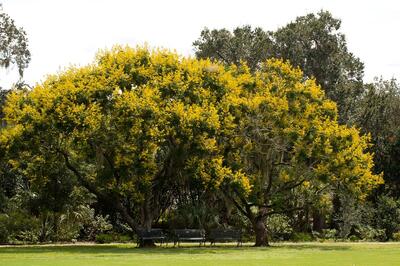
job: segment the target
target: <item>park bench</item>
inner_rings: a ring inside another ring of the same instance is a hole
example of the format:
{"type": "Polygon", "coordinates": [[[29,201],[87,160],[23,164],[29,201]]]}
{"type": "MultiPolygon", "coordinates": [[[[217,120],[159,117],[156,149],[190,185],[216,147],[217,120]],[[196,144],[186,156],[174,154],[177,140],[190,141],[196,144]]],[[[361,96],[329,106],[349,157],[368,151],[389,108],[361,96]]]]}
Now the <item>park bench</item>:
{"type": "Polygon", "coordinates": [[[174,247],[177,243],[179,247],[180,242],[199,242],[200,246],[203,244],[205,245],[205,231],[200,229],[175,229],[177,230],[173,230],[174,238],[174,247]]]}
{"type": "Polygon", "coordinates": [[[163,230],[158,228],[153,228],[155,229],[148,229],[150,230],[143,229],[139,229],[137,232],[138,239],[137,244],[138,244],[143,241],[149,240],[153,240],[154,242],[158,242],[161,244],[163,244],[164,243],[166,239],[166,235],[164,234],[163,230]]]}
{"type": "Polygon", "coordinates": [[[215,244],[217,242],[233,242],[237,241],[237,246],[242,245],[242,243],[241,230],[233,229],[211,229],[209,233],[207,238],[209,242],[210,240],[211,245],[215,244]]]}

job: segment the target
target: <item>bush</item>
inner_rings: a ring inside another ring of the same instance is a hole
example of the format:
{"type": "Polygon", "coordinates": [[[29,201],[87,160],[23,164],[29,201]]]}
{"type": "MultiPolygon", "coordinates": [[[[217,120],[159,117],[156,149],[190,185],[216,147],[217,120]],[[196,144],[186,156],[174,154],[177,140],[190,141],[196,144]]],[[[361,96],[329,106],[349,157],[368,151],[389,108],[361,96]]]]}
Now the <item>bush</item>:
{"type": "Polygon", "coordinates": [[[82,221],[83,225],[82,224],[83,229],[81,231],[81,238],[87,240],[91,240],[91,241],[95,240],[96,236],[99,234],[105,233],[111,230],[113,227],[108,221],[108,216],[96,215],[95,214],[94,209],[89,208],[87,216],[86,214],[84,221],[82,221]]]}
{"type": "Polygon", "coordinates": [[[114,242],[114,236],[110,234],[98,234],[97,236],[96,234],[95,242],[101,244],[110,243],[114,242]]]}
{"type": "Polygon", "coordinates": [[[101,244],[117,242],[122,243],[130,242],[132,239],[131,237],[126,235],[112,234],[105,234],[104,233],[96,235],[95,242],[101,244]]]}
{"type": "Polygon", "coordinates": [[[336,229],[322,229],[322,231],[320,232],[313,231],[312,234],[313,234],[313,238],[324,240],[333,240],[337,238],[338,232],[336,229]]]}
{"type": "Polygon", "coordinates": [[[95,210],[90,206],[95,200],[95,196],[89,193],[84,188],[75,187],[69,196],[71,203],[65,204],[61,212],[57,213],[52,212],[55,223],[57,223],[56,229],[52,234],[51,239],[55,241],[71,241],[75,239],[87,240],[94,241],[97,234],[104,233],[111,230],[112,226],[108,221],[108,216],[96,215],[95,210]]]}
{"type": "Polygon", "coordinates": [[[0,244],[4,244],[8,243],[8,239],[9,233],[7,229],[8,216],[5,214],[0,214],[0,244]]]}
{"type": "Polygon", "coordinates": [[[38,207],[38,198],[37,194],[27,191],[23,191],[7,201],[4,210],[5,214],[0,214],[0,243],[30,243],[54,241],[71,241],[78,238],[88,240],[95,240],[95,235],[111,230],[112,226],[108,221],[108,216],[104,217],[100,215],[96,215],[94,209],[89,205],[95,201],[94,197],[84,189],[75,187],[70,194],[68,203],[63,204],[62,208],[55,210],[50,208],[38,207]]]}
{"type": "Polygon", "coordinates": [[[400,231],[400,200],[396,200],[395,198],[385,195],[383,195],[378,198],[376,209],[376,214],[375,218],[376,222],[376,227],[385,230],[386,236],[386,240],[393,238],[393,233],[400,231]]]}
{"type": "Polygon", "coordinates": [[[359,226],[355,231],[359,234],[357,234],[360,239],[370,241],[384,241],[386,238],[385,230],[383,229],[377,229],[370,226],[359,226]]]}
{"type": "Polygon", "coordinates": [[[23,211],[13,211],[7,215],[3,215],[0,222],[0,227],[2,227],[2,235],[1,237],[4,242],[11,243],[16,243],[20,242],[27,243],[37,243],[40,235],[40,222],[36,217],[32,216],[27,213],[23,211]]]}
{"type": "Polygon", "coordinates": [[[323,238],[328,240],[331,239],[336,239],[338,233],[336,229],[324,229],[323,228],[322,233],[323,238]]]}
{"type": "Polygon", "coordinates": [[[308,242],[313,241],[313,236],[311,234],[302,232],[296,232],[292,234],[291,239],[292,241],[297,242],[308,242]]]}
{"type": "Polygon", "coordinates": [[[131,242],[132,240],[132,238],[130,236],[126,235],[119,235],[118,241],[116,242],[124,243],[131,242]]]}
{"type": "MultiPolygon", "coordinates": [[[[374,231],[372,226],[374,221],[376,217],[376,211],[370,202],[362,201],[359,200],[350,193],[346,193],[343,190],[340,195],[340,210],[334,215],[333,219],[336,225],[338,230],[337,237],[341,239],[349,239],[353,235],[362,240],[373,240],[376,238],[380,238],[382,231],[374,231]]],[[[352,239],[355,240],[354,236],[352,239]]]]}
{"type": "Polygon", "coordinates": [[[400,242],[400,230],[399,232],[393,233],[392,240],[398,242],[400,242]]]}
{"type": "Polygon", "coordinates": [[[360,240],[360,238],[354,235],[352,235],[348,238],[351,242],[355,242],[360,240]]]}
{"type": "Polygon", "coordinates": [[[289,240],[293,232],[293,228],[291,226],[289,222],[289,218],[285,215],[279,214],[275,214],[277,215],[272,215],[268,217],[267,222],[267,228],[270,235],[273,240],[280,241],[285,240],[289,240]]]}

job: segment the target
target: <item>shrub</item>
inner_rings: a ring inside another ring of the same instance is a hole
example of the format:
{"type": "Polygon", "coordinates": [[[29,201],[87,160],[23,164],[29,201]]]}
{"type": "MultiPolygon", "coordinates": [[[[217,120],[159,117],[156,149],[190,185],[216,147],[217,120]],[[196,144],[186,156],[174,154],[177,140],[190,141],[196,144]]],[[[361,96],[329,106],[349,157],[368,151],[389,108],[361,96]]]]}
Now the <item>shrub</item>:
{"type": "Polygon", "coordinates": [[[6,244],[8,241],[9,232],[7,227],[8,217],[6,214],[0,214],[0,244],[6,244]]]}
{"type": "Polygon", "coordinates": [[[324,240],[332,240],[337,238],[338,232],[336,229],[322,229],[322,231],[320,232],[313,231],[312,234],[314,238],[324,240]]]}
{"type": "Polygon", "coordinates": [[[360,240],[360,238],[354,235],[352,235],[348,238],[351,242],[355,242],[360,240]]]}
{"type": "Polygon", "coordinates": [[[322,231],[322,235],[324,239],[336,239],[338,233],[336,229],[323,229],[322,231]]]}
{"type": "Polygon", "coordinates": [[[277,215],[272,215],[268,217],[267,222],[267,228],[272,239],[275,240],[289,240],[292,233],[293,233],[293,229],[290,224],[289,222],[289,218],[285,215],[279,214],[275,214],[277,215]]]}
{"type": "Polygon", "coordinates": [[[124,243],[131,242],[132,240],[132,238],[130,236],[126,235],[119,235],[117,243],[118,242],[124,243]]]}
{"type": "Polygon", "coordinates": [[[83,229],[81,232],[81,236],[83,239],[90,240],[95,240],[96,236],[99,234],[104,233],[110,231],[113,227],[108,221],[108,216],[96,215],[95,216],[94,209],[90,209],[88,214],[83,222],[83,229]]]}
{"type": "Polygon", "coordinates": [[[393,238],[393,233],[400,231],[400,200],[396,200],[395,198],[385,195],[383,195],[378,198],[376,209],[376,214],[375,218],[377,227],[385,230],[386,234],[386,239],[390,239],[393,238]]]}
{"type": "Polygon", "coordinates": [[[114,242],[114,236],[110,234],[98,234],[97,236],[96,234],[95,242],[101,244],[110,243],[114,242]]]}
{"type": "Polygon", "coordinates": [[[133,239],[131,237],[127,235],[113,234],[112,233],[108,234],[101,233],[101,234],[96,235],[95,242],[101,244],[116,242],[124,243],[129,242],[133,239]]]}
{"type": "Polygon", "coordinates": [[[358,234],[358,237],[363,240],[372,241],[384,241],[386,238],[385,230],[383,229],[377,229],[367,225],[368,226],[360,226],[355,230],[358,234]]]}
{"type": "Polygon", "coordinates": [[[0,227],[4,227],[3,229],[7,234],[7,242],[12,243],[18,242],[29,243],[37,243],[40,235],[40,223],[38,219],[24,211],[11,211],[8,215],[3,217],[2,225],[0,227]]]}
{"type": "Polygon", "coordinates": [[[313,236],[311,234],[302,232],[296,232],[292,234],[291,239],[292,241],[297,242],[308,242],[313,241],[313,236]]]}
{"type": "Polygon", "coordinates": [[[399,232],[393,233],[392,240],[398,242],[400,242],[400,230],[399,232]]]}

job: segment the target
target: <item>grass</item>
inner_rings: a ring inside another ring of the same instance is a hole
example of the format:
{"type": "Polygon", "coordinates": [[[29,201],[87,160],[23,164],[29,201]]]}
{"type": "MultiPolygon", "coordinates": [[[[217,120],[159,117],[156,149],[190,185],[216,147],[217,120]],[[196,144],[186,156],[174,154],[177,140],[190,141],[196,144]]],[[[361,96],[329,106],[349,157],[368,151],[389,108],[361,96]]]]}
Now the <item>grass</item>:
{"type": "Polygon", "coordinates": [[[129,244],[87,245],[65,245],[0,247],[0,266],[86,266],[161,265],[188,265],[192,266],[223,265],[233,266],[238,265],[354,265],[400,265],[400,243],[304,243],[300,244],[288,243],[274,245],[268,248],[257,248],[246,246],[238,248],[232,245],[227,245],[212,247],[185,246],[178,248],[167,247],[148,249],[141,249],[129,244]]]}

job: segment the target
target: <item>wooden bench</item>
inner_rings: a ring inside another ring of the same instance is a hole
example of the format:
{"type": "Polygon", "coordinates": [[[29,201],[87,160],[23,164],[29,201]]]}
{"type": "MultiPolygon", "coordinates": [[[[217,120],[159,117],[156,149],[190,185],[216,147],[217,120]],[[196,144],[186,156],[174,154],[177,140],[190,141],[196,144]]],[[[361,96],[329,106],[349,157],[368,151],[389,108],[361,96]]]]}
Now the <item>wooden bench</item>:
{"type": "Polygon", "coordinates": [[[138,240],[137,243],[138,244],[143,241],[147,240],[151,240],[155,242],[160,242],[158,243],[162,244],[164,243],[166,239],[166,235],[164,234],[163,230],[158,228],[154,228],[154,229],[147,230],[145,229],[141,229],[137,231],[138,240]]]}
{"type": "Polygon", "coordinates": [[[174,240],[174,247],[177,243],[179,247],[180,242],[199,242],[200,246],[203,244],[205,245],[205,240],[206,242],[205,235],[205,231],[200,229],[175,229],[177,230],[173,230],[174,240]]]}
{"type": "Polygon", "coordinates": [[[211,229],[207,237],[207,240],[210,241],[211,245],[215,244],[217,242],[233,242],[237,241],[237,246],[242,245],[242,237],[241,230],[233,229],[211,229]]]}

